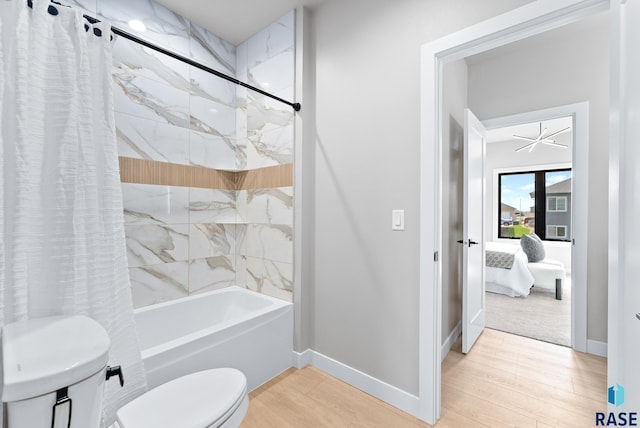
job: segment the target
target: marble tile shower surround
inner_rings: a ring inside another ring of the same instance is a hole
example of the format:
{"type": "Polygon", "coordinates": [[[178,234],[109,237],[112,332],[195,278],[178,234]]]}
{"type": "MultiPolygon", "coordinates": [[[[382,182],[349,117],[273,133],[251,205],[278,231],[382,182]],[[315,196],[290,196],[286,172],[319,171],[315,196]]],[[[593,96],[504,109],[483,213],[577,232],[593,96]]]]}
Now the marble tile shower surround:
{"type": "MultiPolygon", "coordinates": [[[[241,88],[237,93],[237,105],[245,111],[242,116],[247,122],[238,123],[237,130],[238,139],[243,141],[239,144],[245,151],[241,154],[244,168],[250,169],[293,162],[293,123],[294,113],[290,107],[255,92],[241,88]]],[[[294,99],[294,63],[294,13],[290,12],[237,47],[238,78],[254,86],[286,99],[294,99]]]]}
{"type": "Polygon", "coordinates": [[[293,233],[292,222],[293,187],[284,188],[230,191],[123,183],[126,229],[129,261],[134,292],[134,302],[158,302],[201,291],[237,284],[277,297],[290,300],[293,276],[293,233]]]}
{"type": "MultiPolygon", "coordinates": [[[[293,187],[247,190],[229,190],[123,183],[126,235],[134,304],[139,307],[235,284],[291,301],[293,270],[293,187]]],[[[114,47],[113,71],[115,115],[120,156],[178,164],[236,171],[293,163],[293,112],[290,107],[122,38],[117,38],[114,47]]],[[[63,0],[65,4],[84,9],[89,14],[147,40],[286,99],[294,99],[294,16],[291,12],[238,46],[234,46],[150,0],[63,0]],[[140,34],[127,26],[130,19],[142,20],[148,29],[140,34]]]]}

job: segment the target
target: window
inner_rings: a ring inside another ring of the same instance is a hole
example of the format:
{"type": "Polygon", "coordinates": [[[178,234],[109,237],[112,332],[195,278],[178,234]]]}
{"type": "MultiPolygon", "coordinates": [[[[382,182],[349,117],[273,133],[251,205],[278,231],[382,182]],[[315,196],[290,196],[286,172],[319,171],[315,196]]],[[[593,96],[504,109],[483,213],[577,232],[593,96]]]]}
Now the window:
{"type": "Polygon", "coordinates": [[[550,225],[548,226],[547,227],[547,234],[546,234],[548,239],[566,239],[567,235],[567,227],[563,225],[550,225]]]}
{"type": "Polygon", "coordinates": [[[561,197],[547,197],[547,212],[567,212],[567,199],[566,195],[561,197]]]}
{"type": "Polygon", "coordinates": [[[498,211],[498,238],[506,238],[519,239],[522,235],[534,233],[546,240],[570,241],[571,235],[571,169],[566,169],[552,170],[527,171],[508,173],[502,173],[498,175],[499,206],[498,211]]]}

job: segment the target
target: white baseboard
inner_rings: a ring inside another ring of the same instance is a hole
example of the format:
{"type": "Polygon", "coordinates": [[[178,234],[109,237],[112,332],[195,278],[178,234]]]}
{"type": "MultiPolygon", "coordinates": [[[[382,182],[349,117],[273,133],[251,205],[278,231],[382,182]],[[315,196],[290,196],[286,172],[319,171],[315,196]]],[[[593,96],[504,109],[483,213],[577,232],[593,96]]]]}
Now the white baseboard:
{"type": "Polygon", "coordinates": [[[300,353],[293,351],[293,355],[292,364],[294,368],[300,369],[304,368],[312,363],[312,358],[313,350],[308,349],[300,353]]]}
{"type": "Polygon", "coordinates": [[[348,384],[365,392],[393,406],[414,416],[418,417],[419,402],[419,398],[387,383],[317,352],[309,349],[301,353],[293,352],[293,365],[297,368],[301,368],[309,364],[343,381],[348,384]]]}
{"type": "Polygon", "coordinates": [[[587,353],[603,357],[607,357],[608,348],[608,344],[604,342],[601,342],[588,339],[587,342],[587,353]]]}
{"type": "Polygon", "coordinates": [[[441,361],[444,361],[445,358],[455,342],[461,333],[462,325],[462,321],[459,321],[447,338],[443,344],[441,348],[441,361]]]}

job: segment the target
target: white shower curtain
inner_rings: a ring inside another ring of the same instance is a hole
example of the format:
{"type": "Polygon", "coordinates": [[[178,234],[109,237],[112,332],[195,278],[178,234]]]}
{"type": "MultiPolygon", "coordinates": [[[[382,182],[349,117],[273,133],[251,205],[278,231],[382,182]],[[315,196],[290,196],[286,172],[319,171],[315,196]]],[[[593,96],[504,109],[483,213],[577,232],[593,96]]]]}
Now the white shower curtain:
{"type": "Polygon", "coordinates": [[[33,0],[33,8],[28,7],[25,0],[0,0],[1,29],[0,52],[0,252],[0,326],[19,320],[52,315],[73,314],[87,315],[103,325],[111,337],[110,365],[122,365],[125,381],[123,389],[115,379],[106,383],[102,426],[112,423],[117,408],[144,391],[146,386],[134,321],[126,254],[122,202],[115,135],[111,78],[111,48],[109,27],[103,29],[105,37],[96,37],[79,10],[56,5],[57,15],[48,13],[49,1],[33,0]]]}

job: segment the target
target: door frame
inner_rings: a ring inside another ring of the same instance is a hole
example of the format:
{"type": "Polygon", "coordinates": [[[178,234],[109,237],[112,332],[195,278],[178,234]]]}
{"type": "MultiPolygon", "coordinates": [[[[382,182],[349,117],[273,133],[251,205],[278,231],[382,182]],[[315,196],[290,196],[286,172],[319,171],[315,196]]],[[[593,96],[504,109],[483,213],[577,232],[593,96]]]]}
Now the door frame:
{"type": "Polygon", "coordinates": [[[445,64],[574,22],[596,13],[609,9],[610,0],[539,0],[423,45],[421,49],[421,84],[420,199],[420,228],[419,341],[419,392],[418,417],[432,425],[439,419],[441,408],[441,335],[442,293],[440,255],[442,244],[442,118],[443,68],[445,64]]]}
{"type": "Polygon", "coordinates": [[[610,64],[610,129],[609,168],[608,271],[608,334],[607,353],[608,387],[621,383],[627,388],[626,398],[620,407],[610,403],[607,409],[617,412],[638,412],[640,408],[640,373],[637,369],[637,356],[640,352],[640,345],[637,340],[640,329],[638,310],[639,291],[637,285],[639,266],[637,262],[640,246],[635,224],[635,207],[637,203],[634,190],[637,179],[637,162],[640,156],[637,144],[640,134],[640,127],[636,121],[640,88],[637,77],[640,66],[640,59],[633,49],[640,38],[640,30],[636,24],[640,11],[640,3],[626,0],[611,0],[611,24],[612,50],[610,64]]]}
{"type": "Polygon", "coordinates": [[[486,120],[482,122],[487,130],[566,117],[573,117],[572,136],[573,141],[572,150],[572,216],[572,236],[577,237],[572,248],[571,267],[572,284],[571,289],[571,345],[574,350],[582,352],[588,352],[587,336],[587,277],[586,273],[588,244],[588,180],[589,106],[589,102],[583,102],[486,120]]]}

